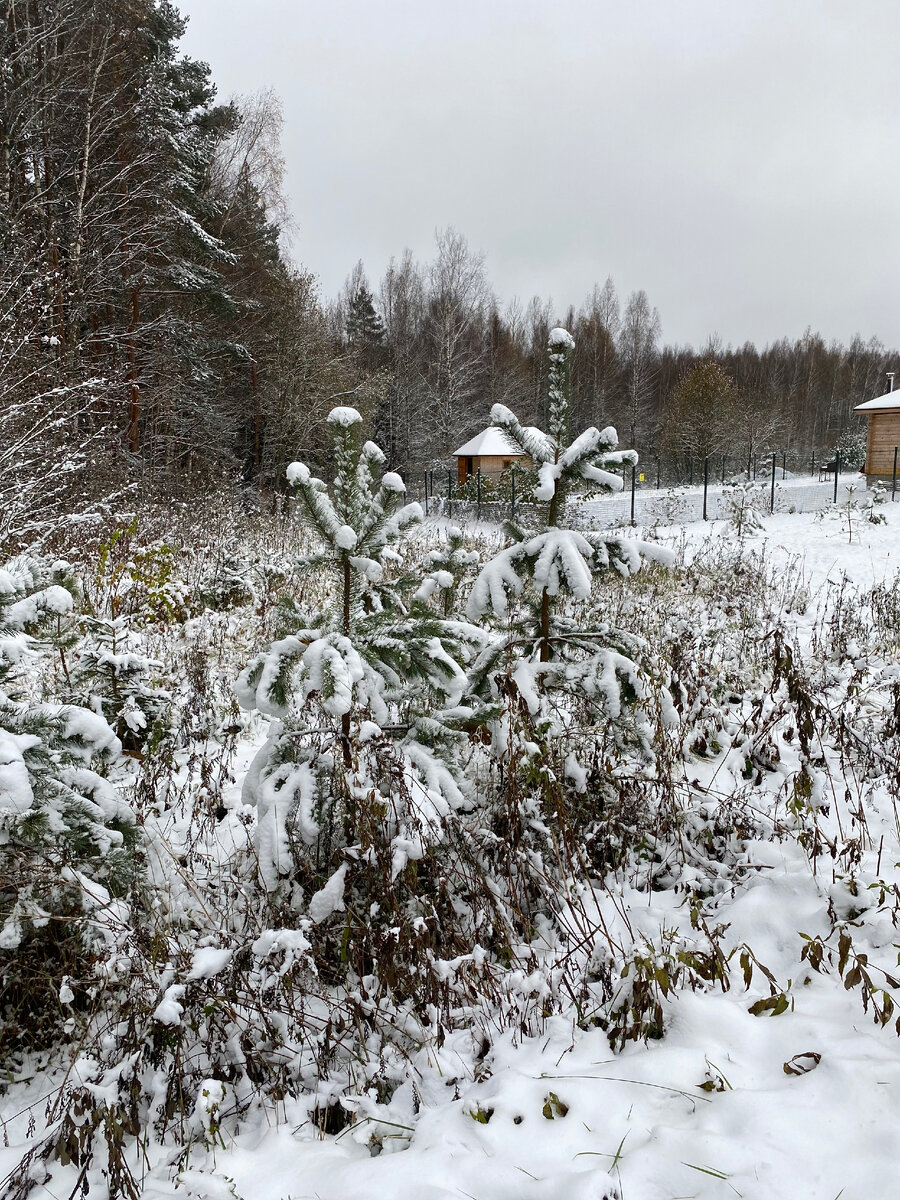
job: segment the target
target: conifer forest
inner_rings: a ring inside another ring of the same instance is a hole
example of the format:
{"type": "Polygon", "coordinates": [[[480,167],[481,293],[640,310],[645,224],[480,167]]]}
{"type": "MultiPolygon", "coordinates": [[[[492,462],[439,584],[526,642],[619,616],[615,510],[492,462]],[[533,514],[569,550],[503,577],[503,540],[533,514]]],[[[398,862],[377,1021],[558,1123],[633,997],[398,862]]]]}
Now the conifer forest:
{"type": "Polygon", "coordinates": [[[653,299],[602,276],[584,299],[497,298],[486,258],[456,227],[438,228],[426,262],[400,245],[379,280],[351,252],[341,293],[325,295],[286,196],[282,105],[272,89],[223,100],[207,65],[179,49],[186,22],[171,0],[4,0],[0,41],[0,1197],[255,1200],[725,1200],[888,1200],[896,1194],[900,1086],[900,510],[891,481],[865,481],[866,422],[854,407],[886,392],[898,351],[862,334],[829,343],[813,330],[767,344],[670,346],[653,299]],[[458,480],[455,449],[490,425],[521,464],[496,479],[458,480]],[[603,513],[640,478],[640,510],[614,522],[603,513]]]}

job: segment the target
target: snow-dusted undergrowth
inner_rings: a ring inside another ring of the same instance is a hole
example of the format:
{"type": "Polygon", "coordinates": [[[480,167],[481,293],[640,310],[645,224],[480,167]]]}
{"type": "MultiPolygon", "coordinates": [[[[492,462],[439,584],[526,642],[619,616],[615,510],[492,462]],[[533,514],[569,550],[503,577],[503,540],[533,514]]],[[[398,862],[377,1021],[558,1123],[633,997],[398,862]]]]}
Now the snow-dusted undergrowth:
{"type": "Polygon", "coordinates": [[[895,1165],[893,1113],[900,1096],[898,1012],[900,633],[896,511],[846,530],[799,515],[648,531],[632,540],[555,528],[464,535],[439,523],[409,526],[400,489],[341,409],[342,484],[330,493],[297,465],[319,532],[287,513],[260,522],[236,517],[205,542],[195,528],[156,537],[147,513],[95,547],[67,547],[75,567],[18,559],[0,572],[0,754],[4,1017],[3,1171],[7,1195],[61,1196],[420,1197],[670,1200],[675,1197],[892,1197],[895,1165]]]}

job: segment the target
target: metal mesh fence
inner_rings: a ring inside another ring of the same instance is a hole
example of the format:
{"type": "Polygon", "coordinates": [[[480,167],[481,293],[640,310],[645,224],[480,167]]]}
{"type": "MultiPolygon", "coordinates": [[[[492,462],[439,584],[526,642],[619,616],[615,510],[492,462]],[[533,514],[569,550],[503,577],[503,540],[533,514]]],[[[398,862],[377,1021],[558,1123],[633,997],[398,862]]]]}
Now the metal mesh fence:
{"type": "MultiPolygon", "coordinates": [[[[608,528],[628,524],[645,526],[727,518],[730,514],[728,491],[735,483],[746,483],[746,474],[731,480],[713,476],[708,464],[701,463],[699,481],[656,487],[656,471],[646,466],[624,472],[623,490],[597,499],[571,499],[567,505],[566,525],[588,528],[608,528]]],[[[754,506],[764,513],[814,512],[845,501],[855,493],[862,493],[866,487],[865,477],[856,472],[836,473],[833,464],[822,463],[813,473],[794,474],[779,456],[757,472],[754,506]]],[[[516,495],[498,495],[496,488],[483,487],[473,485],[472,479],[463,491],[450,474],[443,478],[438,473],[421,479],[409,489],[430,515],[439,515],[464,523],[479,520],[498,523],[513,518],[529,526],[539,521],[544,508],[522,499],[529,494],[521,486],[516,495]]],[[[897,488],[888,480],[887,499],[896,499],[897,488]]]]}

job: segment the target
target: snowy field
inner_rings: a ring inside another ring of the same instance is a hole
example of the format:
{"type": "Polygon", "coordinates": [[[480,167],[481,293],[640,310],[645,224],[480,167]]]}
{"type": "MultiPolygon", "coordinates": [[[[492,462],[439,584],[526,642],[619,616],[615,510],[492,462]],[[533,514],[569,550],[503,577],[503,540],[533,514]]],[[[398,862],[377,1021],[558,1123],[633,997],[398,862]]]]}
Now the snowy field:
{"type": "MultiPolygon", "coordinates": [[[[703,519],[703,486],[699,485],[661,488],[640,484],[634,493],[635,524],[648,528],[656,524],[687,523],[703,519]]],[[[788,474],[783,478],[780,466],[776,471],[774,494],[774,513],[814,513],[824,510],[835,503],[834,477],[821,481],[816,477],[788,474]]],[[[629,482],[627,478],[623,491],[597,501],[580,504],[573,511],[574,523],[579,527],[610,528],[630,523],[632,500],[629,482]]],[[[449,506],[446,496],[437,494],[428,500],[432,512],[466,523],[476,520],[478,507],[475,501],[454,499],[449,506]]],[[[708,520],[727,519],[728,511],[727,495],[733,483],[711,480],[707,489],[707,516],[708,520]]],[[[848,473],[839,477],[836,499],[838,505],[865,492],[865,477],[848,473]]],[[[485,500],[480,508],[485,518],[502,521],[510,515],[510,503],[501,505],[485,500]]],[[[773,498],[770,479],[759,475],[756,482],[761,505],[767,513],[771,510],[773,498]]],[[[888,479],[887,492],[889,498],[892,488],[888,479]]],[[[517,508],[521,513],[523,506],[517,502],[517,508]]],[[[424,493],[419,500],[424,504],[424,493]]]]}
{"type": "MultiPolygon", "coordinates": [[[[872,619],[872,588],[887,604],[900,572],[900,505],[886,504],[882,524],[780,511],[741,538],[742,554],[764,558],[773,592],[767,622],[746,633],[756,646],[780,629],[823,703],[863,747],[854,764],[831,734],[809,730],[819,768],[804,807],[800,803],[797,729],[779,715],[777,692],[748,677],[748,701],[710,737],[685,743],[682,804],[686,823],[694,810],[731,821],[731,797],[741,792],[745,808],[724,831],[729,852],[701,861],[686,844],[662,886],[613,869],[584,908],[624,960],[644,957],[663,1021],[649,1036],[611,1047],[609,1035],[574,1008],[553,1012],[532,1035],[500,1028],[486,1045],[464,1027],[409,1051],[396,1088],[384,1099],[373,1086],[344,1103],[353,1119],[334,1134],[319,1129],[308,1098],[264,1099],[228,1116],[225,1090],[214,1134],[177,1145],[148,1129],[126,1149],[143,1200],[182,1196],[258,1200],[719,1200],[891,1200],[900,1194],[900,1038],[895,1030],[900,906],[900,832],[897,809],[897,721],[900,716],[900,626],[872,619]],[[751,759],[743,735],[750,712],[770,736],[751,759]],[[693,963],[691,946],[702,946],[705,957],[693,963]]],[[[47,1102],[63,1082],[53,1056],[26,1058],[3,1092],[0,1177],[10,1172],[46,1130],[47,1102]]],[[[266,734],[266,721],[256,716],[239,735],[219,840],[239,842],[254,816],[240,803],[241,776],[266,734]]],[[[104,1170],[35,1159],[31,1195],[44,1200],[109,1191],[104,1170]]],[[[675,571],[738,540],[726,522],[678,522],[654,535],[677,552],[675,571]]],[[[71,1071],[98,1094],[115,1083],[84,1058],[71,1071]]],[[[215,962],[194,956],[194,976],[169,972],[168,984],[215,973],[215,962]]],[[[187,832],[159,818],[154,836],[175,847],[187,832]]],[[[685,623],[704,619],[685,602],[685,623]]],[[[742,600],[728,619],[739,628],[742,600]]]]}

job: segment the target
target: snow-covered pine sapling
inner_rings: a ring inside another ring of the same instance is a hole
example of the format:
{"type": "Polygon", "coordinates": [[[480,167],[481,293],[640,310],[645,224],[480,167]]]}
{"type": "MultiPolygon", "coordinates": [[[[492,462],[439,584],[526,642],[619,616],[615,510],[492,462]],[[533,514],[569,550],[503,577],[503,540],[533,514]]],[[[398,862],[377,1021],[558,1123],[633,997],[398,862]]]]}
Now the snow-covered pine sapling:
{"type": "Polygon", "coordinates": [[[753,481],[737,482],[723,489],[722,500],[726,518],[738,534],[739,538],[763,528],[761,513],[764,502],[763,488],[753,481]]]}
{"type": "Polygon", "coordinates": [[[172,696],[154,681],[154,675],[160,671],[161,663],[143,654],[131,627],[131,617],[119,616],[112,619],[93,618],[87,622],[89,636],[71,676],[74,700],[100,714],[109,722],[126,751],[140,755],[149,742],[158,743],[167,730],[167,717],[172,707],[172,696]]]}
{"type": "Polygon", "coordinates": [[[436,617],[411,616],[397,590],[384,579],[385,564],[403,562],[393,547],[423,515],[419,503],[405,503],[405,484],[394,472],[380,473],[386,457],[371,440],[359,445],[360,414],[350,407],[338,407],[329,414],[334,446],[334,480],[331,491],[300,462],[290,464],[287,477],[299,496],[307,518],[325,545],[317,561],[336,576],[336,604],[317,614],[308,614],[304,627],[275,643],[243,672],[238,686],[244,704],[279,717],[286,716],[296,696],[300,709],[314,696],[327,714],[340,720],[340,740],[345,767],[351,766],[352,713],[384,724],[392,695],[403,693],[414,680],[422,681],[456,702],[464,685],[464,675],[440,642],[444,626],[436,617]]]}
{"type": "Polygon", "coordinates": [[[458,527],[450,526],[438,531],[439,545],[425,554],[423,562],[426,574],[413,599],[422,604],[436,601],[444,617],[449,619],[455,608],[456,598],[461,584],[479,563],[480,557],[477,550],[466,548],[464,532],[458,527]]]}
{"type": "Polygon", "coordinates": [[[847,484],[845,498],[839,503],[830,505],[817,516],[819,520],[835,516],[848,534],[848,542],[852,545],[854,528],[854,522],[865,520],[874,524],[885,523],[886,517],[877,509],[884,503],[885,495],[883,485],[876,483],[872,490],[864,492],[862,496],[858,496],[858,488],[855,483],[847,484]]]}
{"type": "Polygon", "coordinates": [[[609,492],[622,489],[622,479],[610,469],[637,461],[634,451],[618,451],[616,430],[590,428],[568,443],[567,369],[574,341],[565,330],[555,330],[550,334],[551,382],[548,432],[524,426],[501,404],[492,408],[492,418],[523,450],[538,471],[534,499],[545,507],[544,527],[529,531],[508,527],[514,541],[483,567],[470,593],[467,610],[470,621],[491,617],[499,633],[479,656],[471,671],[473,689],[479,697],[501,703],[502,709],[491,725],[493,749],[502,767],[494,820],[503,831],[503,845],[509,847],[507,888],[516,898],[512,908],[523,915],[525,936],[545,907],[546,880],[565,868],[553,839],[560,835],[576,860],[581,851],[574,849],[588,825],[596,819],[598,798],[590,778],[599,761],[618,759],[605,773],[628,763],[627,750],[636,746],[642,763],[652,749],[649,724],[636,704],[649,693],[636,661],[643,650],[640,640],[609,624],[591,601],[595,578],[611,570],[626,578],[641,568],[644,558],[670,564],[674,554],[661,546],[599,532],[563,528],[566,492],[578,485],[609,492]]]}
{"type": "Polygon", "coordinates": [[[270,890],[302,860],[299,877],[314,883],[316,871],[329,862],[333,880],[309,909],[315,920],[341,908],[348,850],[360,864],[350,875],[361,895],[374,885],[360,879],[371,866],[382,871],[382,887],[439,832],[442,817],[461,797],[446,767],[426,743],[451,736],[434,717],[435,710],[458,707],[468,681],[455,656],[456,636],[452,625],[421,604],[406,605],[401,588],[386,569],[402,567],[401,538],[422,516],[420,505],[406,502],[404,485],[398,474],[382,472],[385,456],[370,440],[360,445],[361,417],[355,410],[341,406],[330,413],[335,473],[331,489],[302,463],[292,463],[287,472],[307,518],[324,545],[317,559],[320,575],[330,573],[334,587],[318,612],[306,613],[295,604],[280,637],[242,672],[236,687],[240,703],[278,718],[248,775],[243,795],[257,806],[257,843],[261,871],[270,890]],[[383,850],[387,865],[375,861],[383,850]]]}
{"type": "Polygon", "coordinates": [[[120,745],[103,717],[79,707],[29,701],[16,695],[25,691],[24,669],[51,640],[46,634],[75,611],[69,573],[64,564],[49,566],[21,557],[0,570],[0,950],[20,949],[4,968],[1,989],[8,1004],[2,1015],[0,1043],[15,1038],[20,1005],[33,1046],[34,1025],[59,1016],[57,967],[78,975],[82,966],[72,962],[100,932],[102,910],[110,904],[110,893],[121,893],[136,873],[133,849],[138,837],[134,815],[107,776],[120,755],[120,745]]]}
{"type": "Polygon", "coordinates": [[[553,630],[552,611],[557,597],[563,592],[582,602],[590,597],[594,574],[612,569],[626,577],[641,567],[642,557],[670,564],[674,555],[662,547],[592,531],[581,532],[560,527],[567,493],[576,485],[586,485],[593,491],[621,491],[623,483],[611,469],[638,462],[635,450],[617,450],[618,437],[614,428],[589,428],[568,443],[569,402],[568,389],[569,361],[575,342],[565,329],[553,329],[549,336],[550,380],[547,432],[521,425],[513,413],[503,405],[493,405],[490,418],[530,457],[539,477],[533,498],[546,506],[545,526],[541,530],[527,531],[510,527],[516,541],[484,566],[473,587],[468,604],[468,616],[477,621],[490,611],[500,621],[508,619],[510,598],[519,598],[529,584],[539,595],[536,627],[523,624],[514,631],[526,659],[536,653],[541,664],[553,661],[563,630],[553,630]]]}

